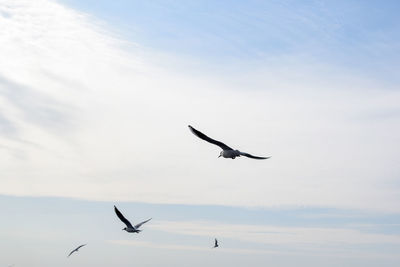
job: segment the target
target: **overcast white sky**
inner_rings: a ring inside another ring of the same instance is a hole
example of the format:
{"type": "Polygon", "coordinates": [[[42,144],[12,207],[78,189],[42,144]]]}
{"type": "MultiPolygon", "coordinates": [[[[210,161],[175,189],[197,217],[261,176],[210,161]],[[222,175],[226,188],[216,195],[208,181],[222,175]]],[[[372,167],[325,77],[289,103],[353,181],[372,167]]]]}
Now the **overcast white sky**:
{"type": "MultiPolygon", "coordinates": [[[[339,2],[335,5],[325,2],[215,3],[211,2],[185,3],[179,1],[142,3],[123,1],[109,3],[105,1],[5,1],[0,1],[0,192],[3,201],[30,201],[30,197],[63,197],[107,204],[107,209],[122,201],[126,203],[162,204],[173,210],[173,204],[220,206],[256,209],[261,213],[273,210],[314,209],[314,216],[337,216],[350,211],[363,214],[365,221],[356,221],[357,225],[367,225],[371,218],[391,218],[379,220],[379,224],[397,224],[400,207],[399,181],[400,99],[398,72],[399,39],[396,14],[399,5],[390,1],[376,11],[377,3],[339,2]],[[241,157],[235,160],[217,159],[219,148],[194,137],[187,128],[189,124],[232,147],[257,155],[273,157],[264,162],[241,157]]],[[[255,242],[226,249],[227,255],[240,251],[262,255],[268,250],[264,243],[281,246],[273,254],[279,254],[295,243],[311,244],[313,253],[319,243],[374,246],[368,253],[358,247],[361,257],[382,252],[375,245],[384,243],[394,250],[399,248],[400,238],[398,229],[380,227],[378,232],[348,227],[352,222],[321,226],[315,221],[310,229],[302,222],[284,227],[280,223],[220,221],[207,215],[207,209],[202,209],[200,216],[179,222],[177,218],[159,218],[146,231],[158,230],[167,235],[161,242],[107,235],[107,245],[148,247],[148,255],[156,248],[164,252],[185,247],[198,251],[199,246],[191,241],[183,245],[174,243],[170,233],[185,236],[220,236],[240,242],[255,242]],[[205,221],[214,221],[211,229],[201,227],[205,221]],[[285,233],[275,238],[261,232],[285,233]],[[250,234],[242,229],[252,229],[250,234]]],[[[17,224],[13,216],[2,228],[9,242],[20,240],[4,227],[17,224]]],[[[399,263],[399,257],[384,254],[385,264],[399,263]]],[[[333,251],[326,247],[323,253],[347,255],[348,251],[333,251]]],[[[292,266],[290,262],[280,262],[276,255],[271,262],[283,266],[292,266]]],[[[318,266],[319,262],[306,259],[301,266],[318,266]]],[[[32,215],[39,225],[42,219],[32,215]]],[[[300,259],[304,251],[295,251],[300,259]]],[[[265,265],[264,257],[256,262],[265,265]]],[[[156,266],[159,262],[147,263],[156,266]]]]}

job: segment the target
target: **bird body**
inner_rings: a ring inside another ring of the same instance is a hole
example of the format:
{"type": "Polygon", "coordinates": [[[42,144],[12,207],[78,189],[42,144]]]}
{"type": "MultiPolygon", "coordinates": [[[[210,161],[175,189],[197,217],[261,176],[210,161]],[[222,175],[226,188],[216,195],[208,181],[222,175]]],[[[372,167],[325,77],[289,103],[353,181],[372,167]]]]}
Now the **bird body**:
{"type": "Polygon", "coordinates": [[[219,247],[218,242],[217,238],[216,240],[215,238],[215,243],[213,248],[215,248],[219,247]]]}
{"type": "Polygon", "coordinates": [[[117,206],[114,206],[114,210],[119,219],[127,226],[121,230],[124,230],[130,233],[138,233],[142,231],[143,230],[139,230],[138,228],[145,223],[151,220],[153,218],[151,218],[133,226],[122,214],[116,207],[117,206]]]}
{"type": "Polygon", "coordinates": [[[271,157],[262,157],[254,156],[250,154],[242,152],[238,150],[233,149],[225,144],[219,141],[213,139],[189,125],[190,126],[188,126],[192,133],[201,139],[218,146],[223,150],[220,153],[219,157],[235,159],[237,157],[244,156],[249,158],[258,159],[267,159],[271,157]]]}
{"type": "Polygon", "coordinates": [[[138,233],[142,231],[134,228],[128,227],[124,227],[126,228],[122,229],[130,233],[138,233]]]}
{"type": "Polygon", "coordinates": [[[236,157],[240,157],[241,153],[239,150],[235,150],[231,149],[232,150],[223,150],[220,152],[220,156],[218,157],[229,158],[235,159],[236,157]]]}

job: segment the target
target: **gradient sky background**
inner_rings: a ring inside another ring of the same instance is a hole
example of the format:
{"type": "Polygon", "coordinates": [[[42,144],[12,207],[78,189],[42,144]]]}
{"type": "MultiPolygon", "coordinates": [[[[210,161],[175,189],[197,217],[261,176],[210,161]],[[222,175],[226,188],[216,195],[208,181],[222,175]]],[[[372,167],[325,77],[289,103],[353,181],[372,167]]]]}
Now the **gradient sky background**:
{"type": "Polygon", "coordinates": [[[0,247],[0,266],[185,266],[400,266],[400,70],[400,3],[395,1],[156,1],[0,0],[0,247]],[[233,160],[217,159],[219,149],[193,136],[187,128],[188,124],[238,149],[257,155],[273,157],[265,162],[241,158],[233,160]],[[134,223],[152,217],[138,236],[121,231],[124,226],[113,213],[114,204],[134,223]],[[65,258],[71,249],[83,243],[89,243],[75,255],[65,258]],[[214,236],[220,240],[221,248],[212,250],[214,236]]]}

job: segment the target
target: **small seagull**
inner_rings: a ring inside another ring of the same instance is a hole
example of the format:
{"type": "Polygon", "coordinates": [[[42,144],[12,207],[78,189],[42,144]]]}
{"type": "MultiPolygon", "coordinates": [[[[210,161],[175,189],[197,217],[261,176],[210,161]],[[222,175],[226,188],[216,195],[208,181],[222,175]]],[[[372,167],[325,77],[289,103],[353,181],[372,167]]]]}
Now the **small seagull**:
{"type": "Polygon", "coordinates": [[[151,220],[153,218],[151,218],[140,223],[134,226],[127,220],[117,208],[114,204],[114,208],[115,212],[119,218],[127,227],[121,229],[131,233],[138,233],[142,231],[143,230],[139,230],[138,228],[145,223],[151,220]]]}
{"type": "Polygon", "coordinates": [[[68,257],[75,252],[76,252],[82,247],[88,244],[84,244],[79,246],[78,247],[71,251],[67,257],[68,257]]]}
{"type": "Polygon", "coordinates": [[[215,243],[213,248],[215,248],[219,247],[217,239],[215,239],[215,243]]]}
{"type": "Polygon", "coordinates": [[[267,159],[271,157],[260,157],[251,155],[247,153],[241,152],[239,150],[235,150],[221,142],[213,139],[207,136],[201,132],[192,127],[193,126],[188,125],[188,126],[192,133],[201,139],[218,146],[222,149],[223,149],[220,153],[219,157],[230,158],[234,159],[237,157],[244,156],[255,159],[267,159]]]}

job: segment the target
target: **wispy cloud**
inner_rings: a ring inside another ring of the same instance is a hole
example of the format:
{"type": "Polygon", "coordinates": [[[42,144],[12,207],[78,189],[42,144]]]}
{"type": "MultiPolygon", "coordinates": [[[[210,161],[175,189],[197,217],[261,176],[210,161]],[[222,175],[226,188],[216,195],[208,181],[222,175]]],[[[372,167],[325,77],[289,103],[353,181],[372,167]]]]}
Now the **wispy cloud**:
{"type": "Polygon", "coordinates": [[[332,228],[310,227],[288,227],[264,225],[244,225],[222,224],[210,221],[206,222],[179,222],[159,221],[149,226],[150,228],[180,234],[200,236],[217,236],[235,239],[242,241],[269,244],[294,244],[301,245],[305,244],[321,246],[334,244],[338,246],[342,245],[383,244],[400,244],[400,235],[375,234],[347,228],[332,228]]]}
{"type": "MultiPolygon", "coordinates": [[[[8,104],[15,108],[14,112],[21,114],[21,118],[24,122],[36,125],[44,128],[50,130],[54,129],[60,131],[66,130],[71,128],[71,122],[68,121],[68,108],[58,101],[52,99],[47,95],[36,91],[35,89],[20,85],[0,76],[0,93],[8,104]]],[[[17,126],[14,125],[15,131],[13,132],[17,133],[17,126]]]]}
{"type": "MultiPolygon", "coordinates": [[[[0,57],[5,59],[0,63],[1,91],[0,143],[4,149],[0,150],[2,169],[0,194],[63,196],[100,200],[120,200],[162,203],[216,204],[265,207],[300,206],[334,207],[399,212],[398,185],[394,186],[398,175],[399,142],[400,130],[397,113],[400,96],[399,91],[361,75],[351,75],[327,63],[304,64],[303,57],[284,56],[253,65],[243,61],[240,70],[219,71],[185,68],[176,63],[176,54],[161,53],[117,38],[109,27],[87,15],[50,1],[5,1],[1,8],[0,24],[2,28],[0,57]],[[232,161],[217,160],[218,148],[208,145],[193,137],[187,129],[187,124],[191,124],[210,135],[240,149],[259,154],[272,155],[270,160],[261,162],[239,159],[232,161]],[[390,111],[390,120],[376,119],[375,114],[386,114],[390,111]],[[18,135],[19,141],[9,139],[11,135],[18,135]],[[18,151],[19,157],[8,151],[18,151]]],[[[194,66],[196,62],[188,62],[186,66],[194,66]]]]}
{"type": "MultiPolygon", "coordinates": [[[[216,253],[231,254],[264,255],[294,256],[318,254],[318,256],[327,256],[339,258],[385,259],[399,259],[396,253],[387,253],[383,252],[379,253],[373,252],[363,252],[357,249],[352,248],[351,253],[348,247],[342,248],[338,246],[334,248],[330,247],[329,248],[317,247],[310,248],[303,244],[303,246],[296,249],[285,247],[286,248],[276,247],[271,249],[249,248],[251,249],[239,248],[232,248],[220,247],[216,253]]],[[[209,252],[212,248],[204,246],[195,246],[191,245],[154,242],[150,242],[133,240],[110,240],[109,243],[117,245],[134,246],[143,248],[160,249],[183,251],[209,252]]]]}
{"type": "MultiPolygon", "coordinates": [[[[189,245],[168,244],[156,242],[150,242],[134,240],[110,240],[109,242],[113,244],[120,245],[124,245],[142,247],[161,249],[176,250],[183,251],[187,250],[192,251],[198,251],[209,252],[213,247],[205,247],[189,245]]],[[[221,251],[223,253],[233,253],[254,254],[291,254],[275,250],[248,249],[232,248],[218,248],[218,251],[221,251]]]]}
{"type": "MultiPolygon", "coordinates": [[[[348,258],[375,258],[398,259],[397,254],[391,249],[386,251],[378,248],[383,246],[390,247],[400,247],[400,235],[376,234],[348,228],[295,227],[287,227],[264,225],[222,224],[214,221],[195,221],[189,222],[157,221],[147,227],[151,230],[156,230],[176,235],[196,237],[201,237],[204,243],[204,238],[210,239],[210,245],[213,237],[218,237],[221,244],[220,252],[227,253],[258,254],[295,255],[312,255],[317,254],[331,257],[348,258]]],[[[108,242],[119,245],[125,245],[157,249],[201,251],[211,251],[207,244],[198,245],[186,244],[185,241],[165,243],[161,240],[156,242],[150,241],[126,240],[111,240],[108,242]]]]}

